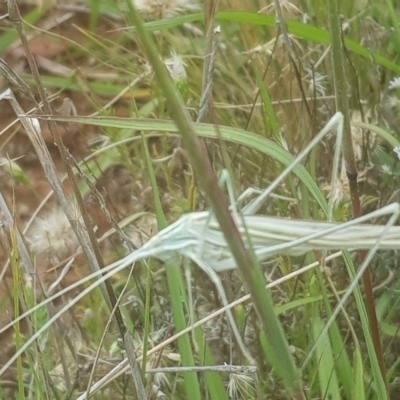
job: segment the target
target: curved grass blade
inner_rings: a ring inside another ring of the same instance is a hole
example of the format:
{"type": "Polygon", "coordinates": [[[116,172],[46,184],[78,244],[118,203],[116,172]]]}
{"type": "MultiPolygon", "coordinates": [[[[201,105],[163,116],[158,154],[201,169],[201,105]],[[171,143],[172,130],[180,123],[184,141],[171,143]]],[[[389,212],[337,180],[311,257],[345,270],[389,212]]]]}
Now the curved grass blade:
{"type": "MultiPolygon", "coordinates": [[[[271,157],[286,167],[292,164],[295,160],[294,156],[273,141],[248,131],[219,125],[217,128],[213,125],[201,123],[193,123],[197,134],[202,137],[220,139],[245,146],[251,149],[259,151],[271,157]]],[[[133,119],[113,117],[93,117],[61,116],[57,115],[47,116],[42,116],[38,115],[33,117],[39,119],[50,119],[54,121],[85,124],[99,126],[133,130],[138,131],[150,132],[157,131],[162,132],[179,133],[173,121],[142,119],[133,119]]],[[[305,168],[301,165],[297,165],[293,171],[309,190],[314,197],[325,214],[328,212],[327,203],[318,186],[305,168]]]]}

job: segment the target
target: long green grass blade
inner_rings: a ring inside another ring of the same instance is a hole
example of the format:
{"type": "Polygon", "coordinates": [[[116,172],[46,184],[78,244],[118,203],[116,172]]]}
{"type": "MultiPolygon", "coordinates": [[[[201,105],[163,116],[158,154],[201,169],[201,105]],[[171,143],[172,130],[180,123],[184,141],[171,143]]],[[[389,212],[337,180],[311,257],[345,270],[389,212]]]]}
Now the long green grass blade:
{"type": "MultiPolygon", "coordinates": [[[[293,162],[294,156],[271,140],[262,137],[251,132],[235,128],[220,126],[216,127],[208,124],[194,124],[197,135],[208,138],[220,138],[229,142],[235,143],[261,152],[271,157],[283,165],[288,166],[293,162]]],[[[89,117],[73,117],[51,116],[51,120],[62,122],[76,123],[133,130],[134,131],[143,131],[147,132],[152,131],[166,132],[178,134],[178,131],[174,123],[169,121],[138,119],[125,119],[113,117],[99,117],[95,118],[89,117]]],[[[310,191],[324,212],[327,213],[327,203],[318,186],[308,172],[303,166],[300,165],[295,167],[293,171],[310,191]]]]}
{"type": "MultiPolygon", "coordinates": [[[[321,343],[316,352],[316,362],[318,366],[319,383],[319,387],[321,398],[328,398],[334,400],[341,400],[340,392],[335,367],[335,362],[330,342],[328,336],[321,343]]],[[[312,328],[315,340],[319,335],[323,328],[323,322],[319,317],[315,316],[312,322],[312,328]]]]}
{"type": "MultiPolygon", "coordinates": [[[[175,325],[177,332],[185,329],[187,325],[186,322],[182,299],[184,297],[184,291],[182,275],[180,266],[170,263],[166,263],[166,272],[172,308],[175,325]]],[[[166,228],[168,224],[162,208],[161,199],[147,143],[145,138],[143,138],[144,148],[148,171],[152,187],[158,225],[159,230],[166,228]]],[[[188,333],[179,339],[178,342],[183,366],[194,366],[195,362],[188,333]]],[[[184,379],[187,397],[201,400],[201,393],[197,374],[193,372],[184,374],[184,379]]]]}
{"type": "Polygon", "coordinates": [[[364,385],[364,369],[362,356],[360,347],[356,344],[354,352],[354,360],[353,365],[354,363],[353,383],[352,398],[354,400],[366,400],[364,385]]]}

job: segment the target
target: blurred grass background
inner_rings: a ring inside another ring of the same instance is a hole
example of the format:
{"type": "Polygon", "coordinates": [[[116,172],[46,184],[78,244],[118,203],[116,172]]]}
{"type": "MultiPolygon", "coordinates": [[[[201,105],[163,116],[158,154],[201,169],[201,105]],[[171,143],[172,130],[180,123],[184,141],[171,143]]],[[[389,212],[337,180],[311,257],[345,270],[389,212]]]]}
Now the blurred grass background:
{"type": "MultiPolygon", "coordinates": [[[[167,104],[145,55],[126,1],[88,1],[81,3],[19,2],[31,48],[55,113],[67,118],[76,114],[119,118],[119,125],[108,126],[100,121],[97,125],[59,124],[59,135],[103,198],[102,204],[94,190],[81,181],[80,188],[106,264],[127,253],[126,242],[116,232],[103,211],[104,205],[136,247],[184,213],[210,208],[197,184],[188,156],[175,129],[162,127],[171,119],[167,104]],[[124,117],[139,119],[124,124],[124,117]]],[[[222,28],[218,38],[210,110],[199,133],[203,137],[216,175],[225,167],[233,175],[237,196],[249,187],[266,188],[336,112],[327,5],[325,1],[279,1],[289,34],[292,60],[276,22],[273,1],[219,1],[215,22],[222,28]],[[214,125],[222,127],[216,136],[214,125]]],[[[400,42],[398,2],[390,0],[365,1],[337,2],[342,21],[347,88],[361,202],[364,214],[398,200],[399,168],[393,148],[399,144],[398,123],[399,102],[396,82],[400,69],[397,64],[400,42]]],[[[100,358],[93,379],[97,381],[125,356],[118,344],[118,327],[112,322],[101,341],[110,311],[97,290],[62,320],[62,329],[49,332],[3,380],[3,395],[36,398],[77,398],[87,387],[95,353],[101,343],[100,358]]],[[[112,284],[117,297],[127,284],[121,307],[124,323],[133,336],[137,356],[189,325],[188,289],[193,293],[195,319],[200,319],[221,306],[214,284],[193,265],[191,288],[187,288],[180,266],[166,267],[154,259],[147,265],[136,265],[131,275],[127,272],[114,277],[112,284]]],[[[213,372],[191,373],[161,372],[146,374],[143,380],[148,398],[194,399],[291,399],[277,370],[271,366],[271,349],[251,302],[235,307],[235,317],[249,350],[257,362],[257,373],[245,374],[213,372]]],[[[313,359],[301,373],[305,398],[386,398],[379,390],[368,344],[370,339],[360,303],[353,299],[313,359]]],[[[198,116],[207,43],[204,15],[210,4],[174,0],[135,2],[142,15],[193,122],[198,116]]],[[[351,279],[341,258],[329,263],[324,271],[312,270],[271,290],[277,312],[298,369],[311,348],[336,302],[336,293],[344,291],[351,279]]],[[[352,217],[347,175],[341,169],[338,189],[333,194],[330,186],[335,140],[333,134],[312,152],[304,166],[304,173],[291,175],[262,209],[262,213],[291,218],[326,220],[323,202],[333,198],[335,220],[344,222],[352,217]]],[[[1,192],[8,202],[20,231],[25,228],[50,189],[33,149],[16,119],[8,105],[1,103],[1,192]]],[[[195,330],[195,342],[190,334],[144,360],[143,364],[150,368],[186,365],[246,365],[223,315],[195,330]]],[[[48,288],[60,275],[70,257],[80,248],[54,198],[49,198],[25,235],[43,287],[48,288]]],[[[399,392],[398,287],[397,256],[392,252],[380,252],[371,266],[389,388],[388,398],[397,398],[399,392]]],[[[0,55],[35,92],[34,82],[13,24],[5,18],[0,21],[0,55]]],[[[13,299],[22,296],[28,308],[44,296],[41,290],[31,287],[27,276],[18,277],[4,267],[2,293],[5,326],[13,299]]],[[[316,260],[320,255],[311,253],[304,257],[275,257],[261,266],[268,283],[316,260]]],[[[27,336],[44,324],[48,317],[43,310],[28,322],[28,327],[2,334],[2,364],[27,336]]],[[[131,379],[125,374],[100,391],[94,398],[134,398],[131,379]]],[[[230,302],[246,293],[242,279],[235,271],[221,275],[230,302]]],[[[85,259],[78,254],[60,284],[63,288],[88,273],[85,259]]],[[[44,126],[43,135],[61,177],[66,172],[51,136],[44,126]]],[[[0,258],[4,266],[15,244],[7,231],[1,238],[0,258]]],[[[26,112],[34,106],[16,87],[12,87],[26,112]]],[[[356,256],[347,259],[357,267],[361,262],[356,256]]],[[[73,193],[66,180],[65,192],[73,193]]],[[[9,85],[1,80],[2,91],[9,85]]],[[[65,297],[56,307],[68,301],[65,297]]]]}

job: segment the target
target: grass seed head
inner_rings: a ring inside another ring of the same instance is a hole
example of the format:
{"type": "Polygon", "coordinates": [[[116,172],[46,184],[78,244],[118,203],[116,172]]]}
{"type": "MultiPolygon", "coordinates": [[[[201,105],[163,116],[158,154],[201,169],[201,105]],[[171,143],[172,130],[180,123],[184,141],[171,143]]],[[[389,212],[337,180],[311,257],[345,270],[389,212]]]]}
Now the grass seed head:
{"type": "Polygon", "coordinates": [[[193,0],[133,0],[133,4],[137,7],[138,11],[147,19],[151,20],[156,19],[161,19],[173,17],[184,13],[198,11],[199,7],[197,1],[193,0]]]}
{"type": "Polygon", "coordinates": [[[234,399],[239,399],[252,398],[255,394],[254,384],[254,380],[253,376],[249,375],[231,373],[228,385],[228,392],[229,398],[234,399]]]}
{"type": "Polygon", "coordinates": [[[325,96],[326,92],[327,76],[322,74],[318,72],[312,71],[309,69],[307,69],[308,74],[305,76],[304,80],[305,80],[308,87],[309,95],[312,96],[316,95],[317,96],[325,96]]]}
{"type": "Polygon", "coordinates": [[[338,206],[343,202],[350,198],[350,189],[348,179],[343,166],[342,171],[340,177],[338,178],[333,186],[330,184],[325,185],[321,188],[327,193],[327,197],[331,200],[334,207],[338,206]]]}
{"type": "Polygon", "coordinates": [[[79,245],[79,243],[75,235],[65,214],[61,208],[57,208],[49,213],[45,216],[36,219],[28,233],[27,237],[31,251],[37,255],[49,258],[53,262],[59,262],[77,249],[79,245]]]}
{"type": "Polygon", "coordinates": [[[181,95],[182,95],[183,99],[187,98],[189,88],[188,86],[186,69],[186,65],[182,57],[173,51],[170,58],[164,60],[164,63],[169,72],[169,73],[181,95]]]}
{"type": "Polygon", "coordinates": [[[153,236],[158,233],[157,221],[154,215],[150,214],[145,214],[132,223],[127,229],[127,234],[131,240],[134,245],[138,248],[142,246],[153,236]]]}
{"type": "Polygon", "coordinates": [[[186,69],[186,65],[181,56],[177,54],[177,53],[173,51],[170,58],[164,60],[164,63],[168,70],[171,76],[174,81],[179,80],[185,79],[187,78],[186,69]]]}
{"type": "Polygon", "coordinates": [[[390,80],[388,87],[389,90],[392,90],[400,88],[400,77],[394,77],[394,78],[390,80]]]}
{"type": "MultiPolygon", "coordinates": [[[[146,369],[163,368],[180,365],[181,359],[180,354],[175,352],[171,346],[167,346],[163,348],[161,353],[157,352],[148,356],[147,360],[146,369]]],[[[149,375],[150,381],[159,388],[170,388],[171,384],[169,375],[163,372],[159,372],[149,375]]],[[[164,340],[166,331],[164,327],[159,330],[152,332],[149,338],[150,347],[153,347],[164,340]]],[[[137,350],[137,355],[141,355],[143,350],[143,343],[142,338],[137,335],[134,337],[135,347],[137,350]]]]}
{"type": "MultiPolygon", "coordinates": [[[[284,17],[296,17],[303,14],[303,13],[293,2],[286,0],[279,0],[280,6],[282,10],[282,13],[284,17]]],[[[276,3],[272,2],[271,3],[260,10],[259,13],[270,14],[274,14],[275,12],[275,4],[276,3]]]]}

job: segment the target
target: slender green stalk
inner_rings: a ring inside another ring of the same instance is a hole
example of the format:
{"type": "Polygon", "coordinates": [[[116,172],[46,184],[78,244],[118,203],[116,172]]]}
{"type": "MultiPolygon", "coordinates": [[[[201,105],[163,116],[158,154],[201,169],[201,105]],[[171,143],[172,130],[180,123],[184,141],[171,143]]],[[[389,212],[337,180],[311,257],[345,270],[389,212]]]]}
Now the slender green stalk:
{"type": "Polygon", "coordinates": [[[293,397],[299,399],[304,398],[300,374],[295,364],[281,326],[276,316],[271,296],[265,289],[265,280],[255,259],[246,249],[241,235],[237,228],[229,210],[229,202],[218,185],[218,181],[213,171],[203,144],[198,138],[196,132],[188,114],[184,109],[182,101],[178,95],[164,66],[161,61],[154,42],[144,27],[143,20],[132,5],[131,17],[134,22],[143,47],[154,70],[161,90],[168,101],[168,106],[182,137],[182,141],[191,161],[192,165],[201,187],[207,196],[217,220],[226,238],[247,288],[251,294],[253,302],[261,318],[267,337],[280,364],[276,366],[282,377],[286,387],[293,397]]]}
{"type": "Polygon", "coordinates": [[[149,346],[149,341],[151,325],[151,298],[153,290],[152,273],[151,274],[152,268],[152,260],[149,260],[147,267],[146,292],[145,312],[144,321],[143,349],[142,372],[142,379],[145,380],[145,374],[147,362],[147,354],[149,346]]]}
{"type": "MultiPolygon", "coordinates": [[[[183,307],[182,297],[183,287],[180,267],[171,263],[167,263],[166,268],[167,279],[173,314],[176,329],[178,332],[186,329],[185,315],[183,307]]],[[[166,228],[168,224],[163,211],[157,184],[146,139],[143,136],[143,142],[148,169],[152,186],[158,225],[159,230],[166,228]]],[[[195,363],[188,333],[178,340],[179,347],[182,360],[182,365],[187,366],[194,366],[195,363]]],[[[197,374],[193,372],[184,375],[187,398],[201,400],[201,395],[200,386],[197,378],[197,374]]],[[[143,365],[148,354],[144,352],[143,361],[143,365]]]]}
{"type": "MultiPolygon", "coordinates": [[[[353,216],[353,218],[361,217],[362,213],[357,184],[357,169],[354,154],[350,122],[349,104],[347,94],[347,85],[343,53],[343,41],[340,18],[337,0],[327,0],[327,5],[329,18],[332,52],[332,60],[337,111],[342,112],[344,119],[343,154],[350,188],[353,216]]],[[[386,372],[376,312],[372,281],[368,268],[363,275],[363,279],[370,329],[374,344],[374,348],[379,365],[380,373],[388,392],[388,386],[386,376],[386,372]]],[[[359,252],[362,259],[366,258],[366,252],[359,252]]],[[[380,381],[378,376],[376,381],[380,381]]]]}
{"type": "MultiPolygon", "coordinates": [[[[13,281],[13,287],[14,309],[15,315],[19,316],[20,310],[20,295],[19,297],[21,277],[20,274],[21,269],[18,249],[16,229],[13,229],[11,236],[12,240],[12,253],[11,257],[12,261],[13,281]]],[[[18,356],[17,363],[18,386],[19,390],[19,399],[21,400],[25,399],[24,381],[23,376],[23,371],[22,358],[18,356]]],[[[15,342],[17,352],[22,346],[22,336],[19,322],[15,326],[15,342]]]]}

